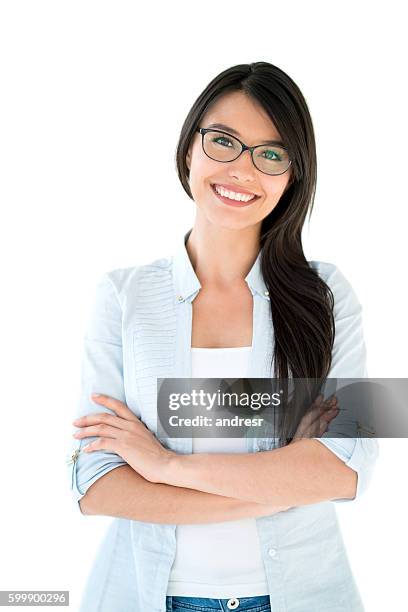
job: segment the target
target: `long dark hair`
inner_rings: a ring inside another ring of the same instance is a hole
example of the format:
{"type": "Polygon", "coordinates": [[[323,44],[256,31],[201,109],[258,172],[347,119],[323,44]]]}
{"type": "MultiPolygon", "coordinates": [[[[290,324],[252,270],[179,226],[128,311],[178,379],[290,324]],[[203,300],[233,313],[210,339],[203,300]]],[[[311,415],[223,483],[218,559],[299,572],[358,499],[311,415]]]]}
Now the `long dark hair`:
{"type": "Polygon", "coordinates": [[[305,259],[300,235],[309,209],[309,219],[313,208],[316,187],[317,167],[315,137],[311,118],[305,99],[296,83],[282,70],[267,62],[255,62],[248,64],[242,64],[226,69],[214,78],[197,98],[184,121],[176,151],[176,165],[178,176],[187,195],[193,199],[189,184],[189,171],[186,161],[186,156],[196,129],[211,104],[224,94],[235,91],[242,91],[261,105],[275,125],[292,161],[292,181],[271,213],[262,220],[260,241],[261,251],[261,269],[269,294],[275,339],[273,360],[275,365],[274,377],[279,380],[294,378],[323,380],[330,371],[335,330],[333,310],[334,297],[330,288],[305,259]]]}

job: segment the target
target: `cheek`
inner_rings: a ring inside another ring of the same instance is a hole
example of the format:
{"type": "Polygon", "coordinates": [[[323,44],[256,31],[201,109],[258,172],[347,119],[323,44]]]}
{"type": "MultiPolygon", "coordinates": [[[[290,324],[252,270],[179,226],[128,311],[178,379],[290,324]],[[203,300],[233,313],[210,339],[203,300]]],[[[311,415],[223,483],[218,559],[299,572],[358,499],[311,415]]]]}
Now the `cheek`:
{"type": "Polygon", "coordinates": [[[219,167],[216,162],[215,162],[210,159],[203,153],[202,155],[198,154],[193,157],[190,172],[190,186],[199,192],[208,188],[212,178],[219,171],[219,167]]]}
{"type": "Polygon", "coordinates": [[[282,178],[276,177],[264,183],[262,187],[266,196],[267,200],[275,201],[280,198],[284,191],[286,187],[288,180],[282,178]]]}

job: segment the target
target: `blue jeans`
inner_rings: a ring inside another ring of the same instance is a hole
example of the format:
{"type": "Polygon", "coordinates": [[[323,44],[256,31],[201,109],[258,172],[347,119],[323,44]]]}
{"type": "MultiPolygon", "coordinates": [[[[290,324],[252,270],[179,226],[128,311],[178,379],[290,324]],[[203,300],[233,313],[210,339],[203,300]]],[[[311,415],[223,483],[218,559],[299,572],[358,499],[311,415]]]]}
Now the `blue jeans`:
{"type": "Polygon", "coordinates": [[[166,596],[166,612],[206,612],[210,611],[219,612],[228,612],[231,610],[237,610],[237,612],[271,612],[269,594],[263,596],[259,596],[239,598],[235,597],[228,599],[220,599],[193,597],[175,596],[166,596]]]}

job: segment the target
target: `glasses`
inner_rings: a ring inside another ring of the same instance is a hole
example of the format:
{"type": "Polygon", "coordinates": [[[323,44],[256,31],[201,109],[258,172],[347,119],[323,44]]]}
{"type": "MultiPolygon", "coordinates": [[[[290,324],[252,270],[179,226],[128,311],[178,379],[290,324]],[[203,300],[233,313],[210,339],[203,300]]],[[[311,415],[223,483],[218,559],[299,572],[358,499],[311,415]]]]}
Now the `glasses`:
{"type": "Polygon", "coordinates": [[[195,130],[202,135],[202,145],[204,153],[210,158],[216,161],[223,162],[230,162],[235,160],[246,150],[250,151],[252,161],[255,167],[262,172],[269,175],[279,175],[285,173],[288,169],[291,163],[287,150],[281,145],[277,144],[263,144],[250,147],[246,145],[237,138],[223,131],[210,128],[198,128],[195,130]]]}

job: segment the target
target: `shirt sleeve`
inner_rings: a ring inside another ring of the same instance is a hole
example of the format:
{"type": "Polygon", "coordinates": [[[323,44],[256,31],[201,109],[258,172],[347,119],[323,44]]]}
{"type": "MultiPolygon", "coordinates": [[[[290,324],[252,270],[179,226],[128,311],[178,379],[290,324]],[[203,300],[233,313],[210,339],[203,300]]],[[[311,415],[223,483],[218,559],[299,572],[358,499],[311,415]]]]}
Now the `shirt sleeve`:
{"type": "MultiPolygon", "coordinates": [[[[114,414],[111,410],[92,401],[91,393],[105,394],[125,402],[123,373],[122,332],[122,311],[114,285],[107,272],[97,284],[96,293],[85,335],[81,368],[81,383],[79,400],[72,420],[81,416],[103,412],[114,414]]],[[[122,457],[112,452],[97,450],[87,453],[81,450],[83,446],[97,439],[96,435],[77,440],[72,437],[72,446],[67,458],[69,483],[72,491],[75,508],[82,513],[79,502],[91,485],[99,478],[116,467],[127,464],[122,457]]],[[[72,433],[78,429],[73,427],[72,433]]]]}
{"type": "MultiPolygon", "coordinates": [[[[333,293],[334,301],[335,336],[332,354],[332,363],[327,378],[332,379],[337,379],[337,390],[349,382],[342,379],[353,378],[367,378],[366,354],[362,318],[362,307],[350,283],[335,265],[326,280],[333,293]]],[[[360,498],[368,488],[379,453],[378,439],[371,437],[361,437],[358,428],[358,423],[351,424],[347,422],[342,423],[340,414],[330,424],[326,432],[320,437],[312,438],[318,440],[336,455],[357,473],[357,485],[355,498],[333,499],[336,503],[350,502],[360,498]],[[336,433],[342,430],[344,424],[344,437],[331,437],[331,426],[336,427],[336,433]],[[357,437],[348,437],[352,429],[357,437]]]]}

